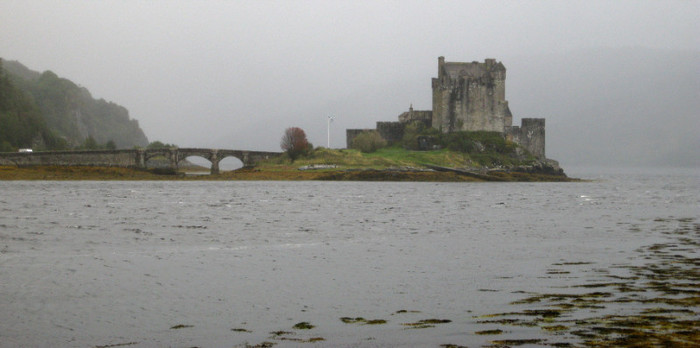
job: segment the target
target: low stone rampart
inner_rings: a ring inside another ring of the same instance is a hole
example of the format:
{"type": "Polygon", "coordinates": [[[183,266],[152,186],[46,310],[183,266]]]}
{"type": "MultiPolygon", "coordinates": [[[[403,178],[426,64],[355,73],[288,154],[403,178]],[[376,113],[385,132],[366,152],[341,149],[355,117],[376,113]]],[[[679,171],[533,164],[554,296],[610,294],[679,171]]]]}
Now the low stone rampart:
{"type": "Polygon", "coordinates": [[[377,128],[376,128],[379,133],[389,144],[393,144],[401,142],[406,124],[401,122],[380,122],[375,123],[377,124],[377,128]]]}

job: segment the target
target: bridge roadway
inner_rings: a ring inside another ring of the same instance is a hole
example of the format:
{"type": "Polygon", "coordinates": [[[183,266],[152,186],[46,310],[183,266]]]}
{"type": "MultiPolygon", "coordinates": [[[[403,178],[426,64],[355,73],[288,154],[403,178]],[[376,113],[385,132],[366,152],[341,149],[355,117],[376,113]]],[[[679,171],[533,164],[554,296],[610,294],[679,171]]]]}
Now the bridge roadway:
{"type": "Polygon", "coordinates": [[[228,157],[238,158],[246,166],[253,166],[258,161],[278,156],[281,152],[273,152],[238,150],[198,148],[161,148],[159,149],[140,149],[106,150],[64,151],[10,152],[0,153],[0,165],[32,166],[37,165],[86,166],[108,166],[127,167],[147,169],[147,160],[160,156],[165,158],[169,161],[171,169],[177,169],[179,162],[190,156],[197,156],[205,158],[211,162],[211,174],[218,174],[220,161],[228,157]]]}

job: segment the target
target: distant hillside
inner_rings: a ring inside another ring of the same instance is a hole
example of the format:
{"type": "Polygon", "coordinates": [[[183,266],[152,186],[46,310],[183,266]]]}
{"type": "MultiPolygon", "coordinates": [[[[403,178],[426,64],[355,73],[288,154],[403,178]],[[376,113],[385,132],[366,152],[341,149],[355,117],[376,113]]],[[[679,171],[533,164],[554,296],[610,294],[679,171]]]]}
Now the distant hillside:
{"type": "MultiPolygon", "coordinates": [[[[46,127],[57,136],[65,140],[68,147],[74,147],[85,143],[88,138],[92,139],[99,144],[113,142],[117,148],[128,148],[148,145],[148,141],[144,133],[140,128],[137,120],[130,118],[127,109],[117,104],[100,99],[94,99],[86,88],[79,86],[67,79],[58,77],[55,73],[48,71],[41,73],[29,69],[19,62],[2,60],[2,63],[10,82],[18,90],[26,94],[31,102],[35,105],[43,119],[46,127]]],[[[50,144],[45,144],[50,148],[50,144]]]]}
{"type": "Polygon", "coordinates": [[[63,148],[68,145],[64,140],[58,137],[48,128],[44,119],[38,107],[32,98],[26,93],[15,86],[2,67],[2,61],[0,61],[0,152],[6,152],[15,151],[19,148],[25,148],[32,147],[36,144],[40,144],[45,148],[63,148]]]}

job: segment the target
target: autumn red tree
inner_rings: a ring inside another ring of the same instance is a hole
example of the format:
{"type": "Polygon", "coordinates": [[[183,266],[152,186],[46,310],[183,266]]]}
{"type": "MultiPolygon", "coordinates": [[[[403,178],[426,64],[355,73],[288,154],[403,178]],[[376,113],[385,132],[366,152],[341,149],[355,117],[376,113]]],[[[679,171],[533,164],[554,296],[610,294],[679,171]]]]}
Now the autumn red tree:
{"type": "Polygon", "coordinates": [[[287,128],[282,138],[280,146],[281,146],[282,150],[286,151],[292,162],[302,154],[309,150],[310,145],[306,137],[305,132],[301,128],[295,127],[287,128]]]}

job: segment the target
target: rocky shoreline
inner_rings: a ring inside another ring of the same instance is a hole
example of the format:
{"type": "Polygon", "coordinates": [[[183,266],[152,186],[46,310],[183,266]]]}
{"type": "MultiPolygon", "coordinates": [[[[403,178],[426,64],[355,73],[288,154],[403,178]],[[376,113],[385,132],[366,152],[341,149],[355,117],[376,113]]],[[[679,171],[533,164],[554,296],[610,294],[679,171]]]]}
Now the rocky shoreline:
{"type": "MultiPolygon", "coordinates": [[[[412,179],[416,181],[430,177],[443,179],[435,181],[557,181],[577,181],[568,177],[555,159],[541,162],[537,162],[531,165],[512,166],[512,167],[505,166],[494,168],[455,168],[423,164],[424,168],[408,166],[398,167],[391,167],[383,169],[359,168],[336,170],[319,180],[383,180],[408,181],[412,179]],[[448,178],[454,180],[443,180],[448,178]],[[476,179],[469,180],[465,178],[476,179]]],[[[298,170],[331,169],[336,169],[337,165],[321,165],[317,166],[303,166],[298,170]]]]}
{"type": "Polygon", "coordinates": [[[484,182],[489,181],[512,182],[531,182],[535,181],[550,182],[579,181],[566,176],[559,166],[537,165],[522,167],[477,169],[463,168],[451,168],[435,166],[417,167],[391,167],[379,169],[369,168],[350,168],[342,169],[337,166],[275,169],[245,168],[224,172],[218,175],[204,175],[188,176],[183,173],[164,172],[158,168],[148,171],[131,168],[104,167],[54,166],[38,166],[28,167],[0,166],[0,180],[239,180],[284,181],[314,180],[327,181],[388,181],[451,182],[484,182]]]}

